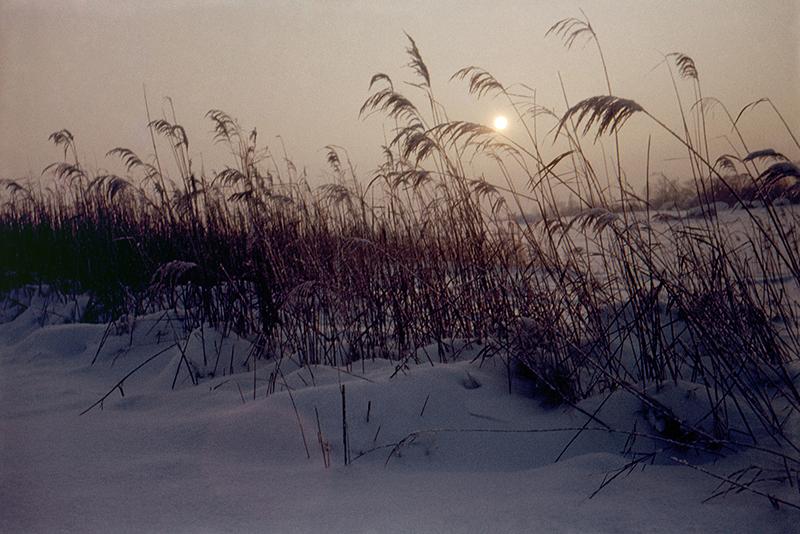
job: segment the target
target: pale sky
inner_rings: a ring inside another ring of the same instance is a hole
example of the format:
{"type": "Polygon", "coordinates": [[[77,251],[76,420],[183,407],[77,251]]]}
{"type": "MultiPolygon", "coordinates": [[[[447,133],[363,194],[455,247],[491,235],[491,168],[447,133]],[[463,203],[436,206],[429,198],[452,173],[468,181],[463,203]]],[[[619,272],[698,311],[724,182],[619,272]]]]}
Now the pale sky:
{"type": "MultiPolygon", "coordinates": [[[[560,71],[571,101],[606,92],[598,57],[592,46],[566,51],[557,39],[543,36],[551,24],[585,9],[603,45],[616,95],[633,99],[677,128],[679,117],[666,69],[652,70],[664,52],[681,51],[696,60],[705,95],[719,97],[734,114],[747,103],[764,96],[772,98],[797,134],[800,129],[800,0],[585,0],[307,1],[183,0],[175,1],[1,0],[0,19],[0,179],[37,175],[61,154],[46,138],[63,127],[74,133],[82,159],[89,165],[119,171],[118,164],[104,153],[116,146],[130,147],[144,157],[151,155],[141,86],[146,85],[152,113],[159,117],[167,96],[174,98],[179,121],[187,128],[197,169],[202,158],[208,170],[229,164],[224,150],[212,143],[206,111],[219,107],[238,119],[244,128],[258,127],[259,137],[279,153],[278,134],[284,138],[290,157],[314,179],[324,181],[325,145],[336,144],[348,148],[362,178],[367,181],[380,158],[384,127],[377,117],[359,121],[358,113],[373,73],[386,72],[397,81],[414,79],[406,65],[404,30],[414,37],[432,73],[434,90],[451,117],[490,124],[496,114],[508,112],[501,100],[476,103],[463,82],[447,81],[456,70],[469,64],[484,67],[506,84],[520,82],[536,88],[539,101],[563,113],[564,105],[558,81],[560,71]]],[[[770,146],[800,157],[775,117],[764,106],[742,123],[754,149],[770,146]]],[[[642,169],[648,129],[642,120],[630,121],[623,142],[629,179],[642,169]]],[[[672,142],[655,135],[652,170],[672,170],[669,158],[684,155],[672,142]]],[[[713,136],[729,133],[720,116],[714,116],[713,136]]],[[[730,151],[722,137],[716,141],[722,151],[730,151]]]]}

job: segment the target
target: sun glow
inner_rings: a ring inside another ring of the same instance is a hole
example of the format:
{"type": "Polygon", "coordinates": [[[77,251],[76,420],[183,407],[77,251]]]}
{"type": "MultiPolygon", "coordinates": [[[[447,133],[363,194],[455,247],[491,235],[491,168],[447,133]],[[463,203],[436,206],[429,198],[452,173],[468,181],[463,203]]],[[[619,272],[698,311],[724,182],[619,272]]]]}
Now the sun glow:
{"type": "Polygon", "coordinates": [[[494,122],[494,128],[499,131],[506,129],[508,125],[508,121],[506,117],[501,115],[499,115],[495,117],[494,122]]]}

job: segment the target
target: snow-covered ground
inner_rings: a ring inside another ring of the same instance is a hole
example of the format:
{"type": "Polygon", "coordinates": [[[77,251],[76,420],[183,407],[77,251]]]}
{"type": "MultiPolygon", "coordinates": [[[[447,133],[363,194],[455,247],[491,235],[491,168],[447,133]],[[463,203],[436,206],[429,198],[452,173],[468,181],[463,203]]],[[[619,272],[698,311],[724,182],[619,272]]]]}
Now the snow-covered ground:
{"type": "MultiPolygon", "coordinates": [[[[168,314],[144,317],[122,329],[69,322],[70,304],[43,311],[45,301],[35,297],[29,306],[4,311],[6,321],[0,325],[0,532],[619,532],[798,533],[800,514],[784,507],[776,512],[765,498],[741,492],[705,503],[719,481],[670,459],[671,455],[723,476],[751,464],[745,452],[719,459],[686,451],[667,451],[649,463],[624,474],[590,498],[606,478],[631,461],[622,454],[627,436],[596,430],[586,430],[563,452],[588,417],[576,409],[547,407],[531,396],[519,377],[510,395],[504,361],[473,359],[481,347],[466,347],[456,362],[444,365],[404,365],[380,359],[347,369],[299,368],[290,360],[258,364],[255,372],[243,366],[250,343],[221,337],[213,331],[194,332],[186,343],[168,314]],[[221,359],[216,377],[206,377],[193,387],[181,358],[201,362],[204,341],[207,361],[221,359]],[[344,466],[342,390],[343,385],[351,464],[344,466]],[[154,357],[93,409],[80,416],[132,370],[150,357],[154,357]]],[[[583,401],[581,409],[598,415],[618,429],[654,432],[638,401],[623,393],[583,401]]],[[[691,404],[691,387],[663,391],[662,400],[691,404]]],[[[796,502],[798,488],[778,485],[762,489],[796,502]]],[[[633,449],[652,452],[655,443],[641,438],[633,449]]]]}

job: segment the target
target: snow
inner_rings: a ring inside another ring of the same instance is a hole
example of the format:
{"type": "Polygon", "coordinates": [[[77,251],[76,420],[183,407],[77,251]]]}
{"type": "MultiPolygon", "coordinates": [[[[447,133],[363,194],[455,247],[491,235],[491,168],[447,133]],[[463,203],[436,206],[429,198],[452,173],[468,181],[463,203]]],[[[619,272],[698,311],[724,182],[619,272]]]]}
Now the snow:
{"type": "MultiPolygon", "coordinates": [[[[498,357],[473,361],[481,347],[467,347],[457,361],[440,366],[379,360],[355,364],[349,369],[296,366],[288,356],[278,362],[259,361],[255,373],[245,365],[249,341],[220,335],[209,328],[191,333],[187,342],[174,312],[136,318],[120,329],[74,322],[82,302],[55,302],[45,293],[26,289],[0,312],[0,385],[0,532],[665,532],[796,532],[800,514],[787,508],[775,511],[766,499],[743,492],[703,503],[718,484],[711,477],[670,460],[670,455],[723,475],[751,464],[745,452],[721,458],[678,450],[659,455],[654,463],[621,476],[592,497],[605,478],[631,461],[621,453],[628,437],[599,430],[585,430],[555,462],[588,418],[580,410],[544,406],[517,376],[510,394],[505,362],[498,357]],[[208,372],[219,353],[223,363],[193,386],[182,363],[182,347],[191,365],[208,372]],[[343,466],[342,385],[345,392],[351,465],[343,466]],[[127,380],[100,405],[80,416],[134,368],[164,350],[127,380]],[[325,468],[322,449],[329,448],[331,467],[325,468]],[[227,375],[232,352],[234,375],[227,375]]],[[[616,428],[655,431],[659,423],[630,395],[619,391],[609,398],[589,398],[579,406],[591,414],[604,402],[598,414],[616,428]]],[[[690,384],[678,384],[659,393],[658,400],[690,418],[694,412],[690,384]]],[[[796,488],[775,485],[769,492],[796,501],[796,488]]],[[[647,452],[660,445],[644,438],[636,448],[647,452]]]]}

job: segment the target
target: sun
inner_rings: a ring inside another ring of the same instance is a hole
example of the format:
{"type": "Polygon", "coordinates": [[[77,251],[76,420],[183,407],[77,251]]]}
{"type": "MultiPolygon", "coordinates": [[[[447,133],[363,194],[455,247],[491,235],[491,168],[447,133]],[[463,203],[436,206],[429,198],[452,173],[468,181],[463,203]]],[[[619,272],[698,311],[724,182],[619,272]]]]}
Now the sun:
{"type": "Polygon", "coordinates": [[[508,126],[508,120],[505,116],[499,115],[495,117],[494,122],[494,128],[499,131],[506,129],[508,126]]]}

